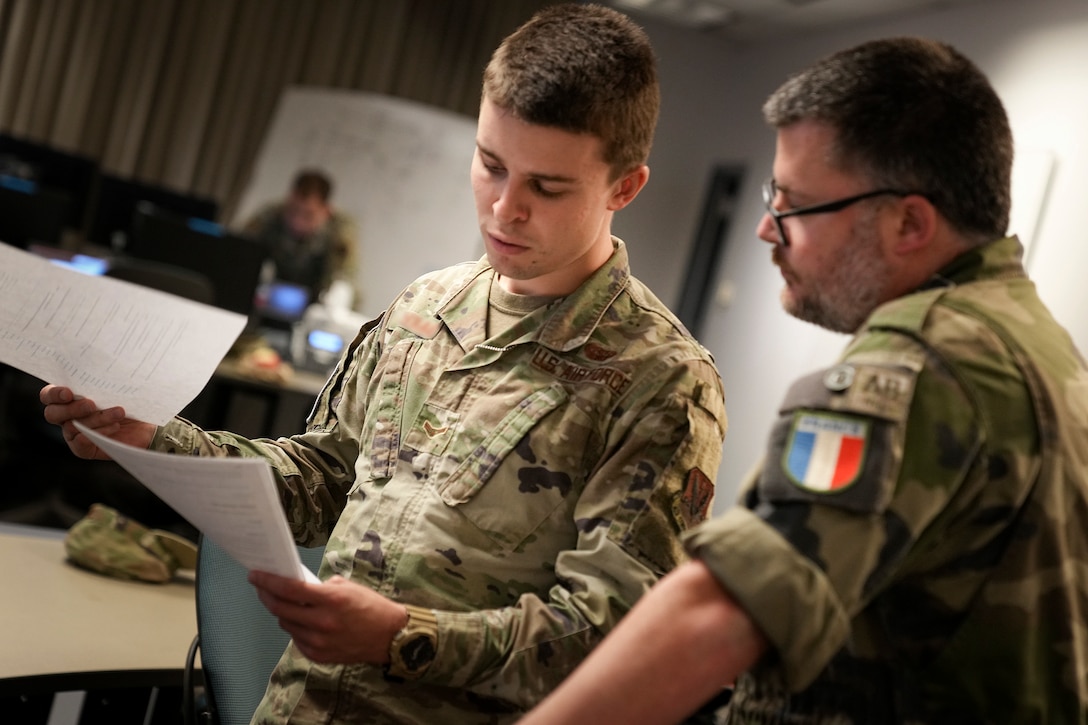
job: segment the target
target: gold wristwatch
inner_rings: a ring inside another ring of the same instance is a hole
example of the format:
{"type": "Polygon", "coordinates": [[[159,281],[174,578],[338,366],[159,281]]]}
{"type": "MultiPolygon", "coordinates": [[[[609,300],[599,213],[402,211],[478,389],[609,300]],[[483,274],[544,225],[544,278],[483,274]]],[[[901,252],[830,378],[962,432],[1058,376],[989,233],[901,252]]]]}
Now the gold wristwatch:
{"type": "Polygon", "coordinates": [[[438,642],[438,628],[436,615],[433,610],[405,604],[408,615],[408,621],[404,627],[395,634],[390,646],[390,661],[385,670],[386,674],[392,677],[408,679],[416,679],[423,675],[436,656],[438,642]]]}

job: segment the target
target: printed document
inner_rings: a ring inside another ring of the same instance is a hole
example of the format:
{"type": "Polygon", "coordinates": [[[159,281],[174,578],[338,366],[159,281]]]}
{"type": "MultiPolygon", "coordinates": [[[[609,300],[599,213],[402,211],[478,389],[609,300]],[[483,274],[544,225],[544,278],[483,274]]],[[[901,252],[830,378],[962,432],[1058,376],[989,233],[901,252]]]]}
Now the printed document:
{"type": "Polygon", "coordinates": [[[82,274],[8,245],[0,244],[0,361],[48,382],[69,387],[78,395],[92,399],[101,409],[121,405],[129,417],[160,425],[172,418],[198,395],[245,326],[247,317],[116,279],[82,274]]]}
{"type": "Polygon", "coordinates": [[[256,458],[219,458],[176,455],[136,448],[101,435],[77,422],[76,427],[112,458],[223,549],[244,567],[317,583],[318,579],[301,561],[278,497],[271,469],[266,461],[256,458]]]}

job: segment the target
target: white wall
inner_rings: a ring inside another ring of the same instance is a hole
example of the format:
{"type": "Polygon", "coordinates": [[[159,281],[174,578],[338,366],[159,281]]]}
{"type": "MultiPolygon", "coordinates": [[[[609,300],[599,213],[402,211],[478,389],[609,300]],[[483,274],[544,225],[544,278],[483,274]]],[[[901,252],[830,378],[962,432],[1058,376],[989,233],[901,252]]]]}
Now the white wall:
{"type": "MultiPolygon", "coordinates": [[[[1054,159],[1047,200],[1034,230],[1029,269],[1044,298],[1084,351],[1088,349],[1088,292],[1088,230],[1088,74],[1088,3],[1083,0],[992,0],[982,5],[940,10],[912,18],[735,47],[711,36],[642,19],[660,57],[663,92],[662,116],[651,164],[651,181],[637,203],[617,216],[616,230],[631,246],[634,271],[671,306],[678,302],[687,250],[696,231],[705,186],[715,163],[741,163],[747,170],[740,204],[717,281],[734,286],[731,304],[711,306],[700,338],[714,354],[723,375],[730,422],[718,484],[717,512],[731,503],[743,474],[756,462],[784,391],[796,376],[830,363],[847,339],[789,318],[779,307],[780,278],[770,263],[770,249],[753,234],[761,213],[758,185],[772,167],[774,136],[763,124],[758,110],[764,98],[791,73],[829,53],[869,39],[898,35],[920,35],[950,42],[975,61],[988,75],[1007,106],[1018,152],[1024,160],[1048,152],[1054,159]]],[[[1031,196],[1014,196],[1013,219],[1031,220],[1031,196]]]]}

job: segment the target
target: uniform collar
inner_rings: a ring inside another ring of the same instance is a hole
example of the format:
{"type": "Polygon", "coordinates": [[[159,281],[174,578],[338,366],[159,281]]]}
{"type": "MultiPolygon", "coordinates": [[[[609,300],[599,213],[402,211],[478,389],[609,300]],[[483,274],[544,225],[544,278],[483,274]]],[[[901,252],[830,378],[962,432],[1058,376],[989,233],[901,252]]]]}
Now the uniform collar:
{"type": "MultiPolygon", "coordinates": [[[[572,293],[550,304],[528,317],[544,316],[543,324],[534,324],[525,341],[532,340],[552,350],[563,352],[578,348],[586,342],[608,309],[627,285],[630,275],[629,263],[625,245],[618,237],[612,237],[614,252],[607,261],[572,293]]],[[[461,285],[455,287],[437,307],[438,315],[466,350],[470,350],[486,340],[486,320],[489,290],[496,273],[484,256],[478,261],[461,285]]],[[[519,325],[511,330],[516,333],[519,325]]]]}
{"type": "Polygon", "coordinates": [[[1024,249],[1017,236],[1012,235],[969,250],[954,259],[923,284],[918,291],[953,286],[969,282],[994,279],[1008,279],[1027,276],[1022,263],[1024,249]]]}

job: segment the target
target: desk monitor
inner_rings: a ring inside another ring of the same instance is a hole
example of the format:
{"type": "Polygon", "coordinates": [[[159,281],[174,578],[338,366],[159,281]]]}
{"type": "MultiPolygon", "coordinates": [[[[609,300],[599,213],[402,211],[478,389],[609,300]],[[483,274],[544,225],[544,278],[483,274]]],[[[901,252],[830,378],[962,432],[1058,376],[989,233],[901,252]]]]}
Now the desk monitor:
{"type": "Polygon", "coordinates": [[[265,246],[255,240],[228,232],[213,222],[174,215],[160,209],[151,204],[141,203],[136,209],[131,236],[124,251],[129,256],[191,270],[206,277],[212,286],[215,306],[246,315],[252,314],[261,270],[267,256],[265,246]]]}
{"type": "Polygon", "coordinates": [[[262,325],[278,328],[289,329],[295,323],[301,320],[311,301],[309,287],[280,280],[275,280],[259,288],[255,310],[262,325]]]}
{"type": "Polygon", "coordinates": [[[99,276],[104,275],[110,270],[111,262],[109,258],[97,256],[90,254],[75,252],[58,247],[48,246],[33,243],[28,246],[28,251],[57,265],[92,276],[99,276]]]}
{"type": "Polygon", "coordinates": [[[0,176],[0,241],[25,250],[32,244],[59,245],[64,227],[64,221],[71,208],[71,198],[65,193],[55,189],[43,187],[34,181],[16,177],[0,176]]]}
{"type": "Polygon", "coordinates": [[[212,220],[216,219],[218,212],[218,202],[210,198],[183,194],[164,187],[144,183],[103,173],[99,178],[93,197],[86,227],[86,238],[90,243],[106,247],[123,249],[123,245],[131,235],[137,205],[143,202],[149,202],[159,208],[180,216],[212,220]]]}
{"type": "Polygon", "coordinates": [[[63,226],[74,229],[82,229],[88,206],[88,200],[99,170],[98,162],[90,157],[63,151],[45,144],[0,133],[0,157],[3,167],[44,187],[66,194],[70,201],[61,221],[63,226]]]}

